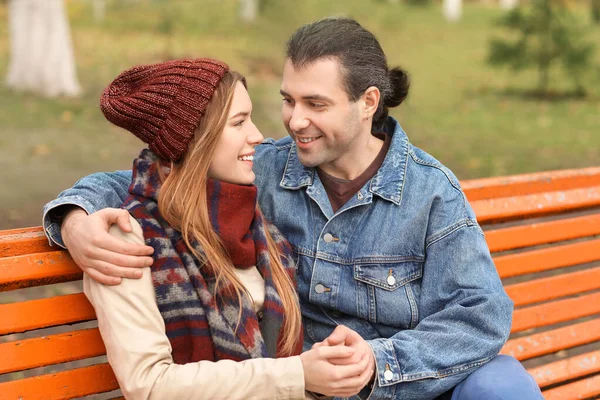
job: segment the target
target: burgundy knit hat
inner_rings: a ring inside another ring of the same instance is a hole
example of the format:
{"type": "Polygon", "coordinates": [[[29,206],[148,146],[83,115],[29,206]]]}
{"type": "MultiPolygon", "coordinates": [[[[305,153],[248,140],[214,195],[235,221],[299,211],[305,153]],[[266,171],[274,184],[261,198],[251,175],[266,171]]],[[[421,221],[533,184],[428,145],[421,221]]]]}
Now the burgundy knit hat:
{"type": "Polygon", "coordinates": [[[195,59],[175,60],[157,64],[136,66],[120,74],[102,93],[100,105],[103,113],[108,120],[118,126],[128,130],[143,141],[149,144],[149,148],[161,158],[172,161],[178,161],[186,150],[213,94],[219,82],[228,70],[228,66],[217,60],[203,58],[195,59]]]}

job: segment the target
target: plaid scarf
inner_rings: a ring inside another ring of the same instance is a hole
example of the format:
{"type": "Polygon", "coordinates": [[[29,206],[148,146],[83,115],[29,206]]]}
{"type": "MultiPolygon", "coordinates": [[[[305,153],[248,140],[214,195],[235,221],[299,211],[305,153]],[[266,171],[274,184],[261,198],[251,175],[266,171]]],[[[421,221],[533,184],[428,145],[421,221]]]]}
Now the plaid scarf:
{"type": "MultiPolygon", "coordinates": [[[[288,273],[293,277],[295,267],[291,261],[289,244],[271,224],[266,223],[256,205],[256,188],[230,184],[212,180],[208,182],[208,205],[212,223],[217,234],[224,233],[221,237],[229,253],[234,255],[234,262],[243,268],[256,265],[265,282],[265,296],[262,321],[258,320],[251,299],[243,296],[240,322],[238,326],[239,305],[232,288],[222,283],[215,295],[215,276],[210,265],[201,263],[187,247],[180,232],[176,231],[163,219],[158,210],[157,199],[161,185],[159,167],[165,175],[171,171],[154,153],[146,149],[134,160],[132,182],[129,188],[129,196],[122,206],[142,225],[146,244],[154,248],[154,261],[151,270],[158,308],[165,322],[167,335],[171,344],[173,359],[178,364],[206,360],[214,361],[224,359],[239,361],[244,359],[279,356],[280,343],[282,339],[283,309],[281,300],[274,286],[265,234],[265,228],[269,230],[282,255],[281,259],[288,273]],[[232,227],[231,220],[244,228],[232,227]],[[252,212],[240,211],[249,207],[252,212]],[[244,213],[250,217],[243,221],[244,213]],[[254,196],[248,196],[249,190],[254,196]]],[[[198,242],[192,241],[194,249],[203,252],[198,242]]],[[[297,355],[301,350],[302,340],[298,340],[297,355]]]]}

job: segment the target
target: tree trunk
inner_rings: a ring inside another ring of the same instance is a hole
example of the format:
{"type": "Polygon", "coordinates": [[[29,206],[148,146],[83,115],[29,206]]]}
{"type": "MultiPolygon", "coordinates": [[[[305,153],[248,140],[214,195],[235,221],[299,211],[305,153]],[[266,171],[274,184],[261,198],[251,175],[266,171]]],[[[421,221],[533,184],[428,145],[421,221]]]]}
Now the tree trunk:
{"type": "Polygon", "coordinates": [[[77,96],[82,92],[76,75],[75,62],[69,25],[63,0],[9,0],[8,7],[9,29],[11,41],[11,57],[6,82],[7,86],[18,91],[29,91],[51,97],[60,95],[71,96],[77,96]]]}
{"type": "Polygon", "coordinates": [[[247,22],[251,22],[255,20],[258,15],[259,0],[239,0],[240,4],[240,17],[243,21],[247,22]]]}
{"type": "Polygon", "coordinates": [[[516,8],[518,6],[519,2],[518,0],[500,0],[500,5],[502,9],[509,10],[516,8]]]}
{"type": "Polygon", "coordinates": [[[105,16],[106,0],[92,0],[93,2],[93,10],[94,18],[96,22],[100,22],[103,21],[105,16]]]}
{"type": "Polygon", "coordinates": [[[454,22],[459,20],[461,16],[462,12],[462,0],[443,0],[443,10],[445,18],[449,21],[454,22]]]}

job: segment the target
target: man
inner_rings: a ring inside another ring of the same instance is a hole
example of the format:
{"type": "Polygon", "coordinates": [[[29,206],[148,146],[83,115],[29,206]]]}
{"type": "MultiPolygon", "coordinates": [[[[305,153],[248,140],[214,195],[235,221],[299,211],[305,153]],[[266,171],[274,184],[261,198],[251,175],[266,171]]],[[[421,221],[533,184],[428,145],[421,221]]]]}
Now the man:
{"type": "MultiPolygon", "coordinates": [[[[402,69],[388,69],[386,57],[375,37],[351,19],[325,19],[299,28],[289,40],[281,90],[283,99],[282,118],[290,136],[279,141],[268,140],[259,147],[254,159],[260,205],[267,218],[275,223],[293,245],[298,267],[298,287],[305,327],[305,347],[335,345],[343,342],[358,349],[353,359],[332,361],[350,364],[366,354],[371,360],[372,384],[361,391],[358,398],[387,399],[542,399],[539,388],[516,359],[497,355],[509,335],[513,305],[503,289],[479,225],[454,175],[431,156],[410,144],[399,124],[387,116],[388,108],[398,106],[408,94],[408,78],[402,69]]],[[[113,222],[128,230],[127,215],[122,211],[98,209],[118,206],[127,193],[130,177],[128,171],[112,174],[96,174],[84,179],[46,206],[44,221],[49,238],[61,245],[59,215],[66,214],[62,226],[62,235],[74,258],[91,277],[106,283],[118,283],[120,277],[136,277],[135,266],[151,265],[148,249],[118,242],[105,233],[113,222]]]]}

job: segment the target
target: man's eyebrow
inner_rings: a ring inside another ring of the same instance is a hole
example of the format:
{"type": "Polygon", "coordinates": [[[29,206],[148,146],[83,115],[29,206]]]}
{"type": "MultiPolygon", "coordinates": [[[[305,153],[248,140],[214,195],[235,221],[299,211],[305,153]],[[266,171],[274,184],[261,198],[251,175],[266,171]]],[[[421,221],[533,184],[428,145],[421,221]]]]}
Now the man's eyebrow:
{"type": "Polygon", "coordinates": [[[230,120],[236,118],[240,116],[246,116],[250,115],[250,113],[246,111],[242,111],[228,118],[230,120]]]}
{"type": "MultiPolygon", "coordinates": [[[[329,97],[317,94],[312,95],[304,96],[301,98],[304,100],[315,100],[329,102],[333,102],[333,100],[329,97]]],[[[288,93],[283,90],[280,90],[280,94],[285,97],[291,97],[288,93]]]]}

